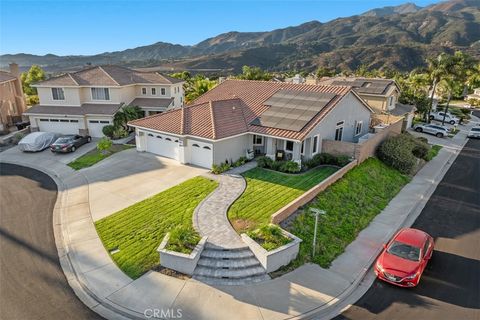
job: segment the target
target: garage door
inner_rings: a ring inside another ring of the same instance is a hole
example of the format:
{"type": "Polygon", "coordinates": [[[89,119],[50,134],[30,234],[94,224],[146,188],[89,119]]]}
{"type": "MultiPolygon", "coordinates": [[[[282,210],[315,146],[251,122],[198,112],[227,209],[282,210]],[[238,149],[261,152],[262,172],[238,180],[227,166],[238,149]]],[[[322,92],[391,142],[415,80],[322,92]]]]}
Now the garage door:
{"type": "Polygon", "coordinates": [[[179,160],[179,143],[177,138],[169,136],[162,135],[154,133],[146,133],[147,138],[146,151],[162,156],[174,159],[179,160]]]}
{"type": "Polygon", "coordinates": [[[213,161],[213,150],[212,145],[195,141],[190,141],[189,139],[188,143],[191,155],[190,159],[190,163],[202,167],[210,169],[212,165],[213,161]]]}
{"type": "Polygon", "coordinates": [[[88,125],[89,135],[93,137],[103,137],[104,135],[102,130],[104,126],[111,124],[112,123],[108,120],[95,120],[91,119],[93,120],[88,120],[88,125]]]}
{"type": "Polygon", "coordinates": [[[63,134],[79,134],[79,125],[78,120],[74,119],[69,119],[47,118],[39,118],[38,121],[39,131],[48,132],[53,132],[63,134]]]}

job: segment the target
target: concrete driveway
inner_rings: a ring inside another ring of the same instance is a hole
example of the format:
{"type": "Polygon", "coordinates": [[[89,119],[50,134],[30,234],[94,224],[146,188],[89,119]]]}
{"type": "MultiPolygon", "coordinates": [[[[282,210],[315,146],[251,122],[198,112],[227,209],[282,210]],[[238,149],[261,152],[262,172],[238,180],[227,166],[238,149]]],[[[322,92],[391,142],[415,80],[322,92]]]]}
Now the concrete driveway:
{"type": "Polygon", "coordinates": [[[94,221],[98,220],[167,189],[191,178],[206,173],[207,169],[179,164],[177,161],[161,157],[156,156],[150,153],[142,153],[138,152],[134,149],[130,149],[113,155],[94,166],[81,171],[86,177],[89,183],[89,198],[91,214],[94,221]]]}
{"type": "Polygon", "coordinates": [[[40,152],[30,153],[23,152],[19,150],[17,146],[7,149],[0,154],[7,157],[13,157],[28,158],[28,161],[34,163],[43,163],[51,161],[58,161],[62,163],[67,164],[95,148],[96,148],[96,143],[99,139],[94,137],[91,142],[84,145],[78,148],[75,152],[62,154],[53,153],[48,149],[40,152]]]}

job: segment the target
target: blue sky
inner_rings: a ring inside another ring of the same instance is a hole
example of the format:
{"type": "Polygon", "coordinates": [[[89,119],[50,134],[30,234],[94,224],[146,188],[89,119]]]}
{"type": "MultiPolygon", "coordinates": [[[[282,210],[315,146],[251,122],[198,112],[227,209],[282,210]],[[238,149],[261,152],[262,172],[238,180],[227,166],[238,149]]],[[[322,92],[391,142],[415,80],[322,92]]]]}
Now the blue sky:
{"type": "MultiPolygon", "coordinates": [[[[81,1],[61,0],[45,1],[21,0],[10,1],[0,0],[0,53],[19,53],[44,54],[51,53],[60,55],[77,54],[89,55],[109,51],[116,51],[154,43],[159,41],[190,45],[224,32],[233,31],[265,31],[299,24],[313,20],[324,22],[340,17],[355,15],[373,8],[403,4],[406,0],[297,0],[293,1],[281,0],[271,0],[255,1],[251,0],[205,1],[162,0],[132,1],[121,0],[113,1],[99,1],[87,0],[81,1]]],[[[431,0],[413,1],[421,7],[439,1],[431,0]]]]}

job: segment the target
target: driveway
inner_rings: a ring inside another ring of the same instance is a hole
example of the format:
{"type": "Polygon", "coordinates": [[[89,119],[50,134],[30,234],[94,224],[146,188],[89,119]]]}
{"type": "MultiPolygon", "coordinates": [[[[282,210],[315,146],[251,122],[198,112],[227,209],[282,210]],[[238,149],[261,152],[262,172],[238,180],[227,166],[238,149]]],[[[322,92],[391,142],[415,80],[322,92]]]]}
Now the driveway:
{"type": "Polygon", "coordinates": [[[47,163],[51,161],[58,161],[62,163],[67,164],[88,152],[96,148],[96,143],[99,139],[94,137],[91,142],[84,145],[77,149],[75,152],[62,154],[53,153],[48,149],[40,152],[30,153],[26,153],[19,150],[17,146],[8,149],[2,152],[0,156],[11,157],[17,157],[26,158],[33,163],[47,163]]]}
{"type": "Polygon", "coordinates": [[[45,174],[30,168],[7,164],[1,164],[0,193],[0,299],[0,319],[103,319],[80,302],[70,287],[60,266],[53,231],[52,211],[57,197],[57,187],[54,181],[45,174]]]}
{"type": "Polygon", "coordinates": [[[94,166],[81,171],[86,177],[89,183],[89,197],[91,214],[94,221],[98,220],[109,215],[189,179],[208,172],[207,169],[180,164],[176,161],[149,153],[142,153],[138,152],[134,149],[130,149],[113,155],[94,166]]]}

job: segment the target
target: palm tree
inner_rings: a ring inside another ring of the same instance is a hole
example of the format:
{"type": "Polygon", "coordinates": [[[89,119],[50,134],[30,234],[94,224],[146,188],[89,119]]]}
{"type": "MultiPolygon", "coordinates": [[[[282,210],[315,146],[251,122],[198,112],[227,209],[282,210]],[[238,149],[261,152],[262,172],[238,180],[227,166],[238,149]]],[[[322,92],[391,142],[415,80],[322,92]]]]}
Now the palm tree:
{"type": "Polygon", "coordinates": [[[210,90],[217,85],[217,82],[206,78],[200,78],[196,79],[188,86],[186,94],[186,102],[190,102],[194,100],[205,93],[210,90]]]}

